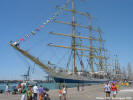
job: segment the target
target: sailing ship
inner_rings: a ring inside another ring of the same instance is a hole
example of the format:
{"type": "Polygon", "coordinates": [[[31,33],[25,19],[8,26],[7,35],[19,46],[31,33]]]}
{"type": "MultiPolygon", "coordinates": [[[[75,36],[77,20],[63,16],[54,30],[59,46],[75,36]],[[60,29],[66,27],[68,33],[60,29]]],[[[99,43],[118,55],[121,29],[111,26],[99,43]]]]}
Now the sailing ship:
{"type": "Polygon", "coordinates": [[[16,50],[42,68],[43,68],[46,73],[56,81],[54,82],[60,83],[64,82],[65,83],[100,83],[104,82],[108,80],[108,74],[106,70],[107,70],[108,66],[106,62],[107,62],[108,57],[105,56],[107,50],[105,50],[103,46],[104,42],[101,35],[102,31],[98,28],[94,28],[91,24],[91,20],[94,18],[88,13],[82,12],[77,11],[75,8],[75,2],[76,1],[72,0],[70,2],[72,6],[71,10],[66,7],[61,7],[57,6],[57,9],[64,11],[70,12],[72,15],[72,22],[69,22],[54,20],[53,24],[54,23],[64,24],[70,26],[71,26],[72,32],[71,34],[59,33],[54,32],[50,32],[50,34],[55,35],[67,37],[71,38],[71,46],[58,45],[51,43],[48,44],[48,46],[58,47],[63,49],[69,49],[71,52],[72,59],[68,59],[73,61],[72,62],[72,70],[69,69],[71,66],[70,67],[68,63],[67,66],[67,67],[62,70],[63,69],[54,68],[50,61],[48,61],[48,64],[46,64],[42,62],[36,57],[32,55],[28,52],[20,47],[19,44],[15,43],[15,44],[10,42],[9,44],[16,50]],[[84,22],[88,24],[86,25],[84,25],[78,24],[77,14],[78,15],[83,16],[87,18],[88,22],[84,22]],[[82,60],[83,56],[86,60],[89,66],[90,71],[88,71],[85,68],[84,60],[82,60]],[[78,29],[80,32],[80,29],[84,29],[88,31],[84,36],[83,33],[79,32],[75,31],[78,29]],[[77,66],[79,66],[75,64],[77,63],[81,66],[80,71],[79,71],[77,66]],[[96,37],[93,36],[94,31],[96,37]],[[93,46],[97,44],[98,44],[97,47],[93,46]],[[78,61],[75,59],[78,58],[78,61]],[[84,45],[84,41],[86,41],[85,43],[84,45]]]}

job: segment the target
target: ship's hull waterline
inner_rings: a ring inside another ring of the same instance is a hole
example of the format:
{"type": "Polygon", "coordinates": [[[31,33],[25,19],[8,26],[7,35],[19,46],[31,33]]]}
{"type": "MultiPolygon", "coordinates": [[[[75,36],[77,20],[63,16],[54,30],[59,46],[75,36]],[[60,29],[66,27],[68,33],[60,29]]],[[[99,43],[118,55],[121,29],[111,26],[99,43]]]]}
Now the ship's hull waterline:
{"type": "Polygon", "coordinates": [[[93,83],[91,84],[96,83],[104,83],[108,80],[95,80],[97,79],[93,80],[82,80],[70,79],[64,78],[54,77],[55,82],[58,83],[93,83]]]}

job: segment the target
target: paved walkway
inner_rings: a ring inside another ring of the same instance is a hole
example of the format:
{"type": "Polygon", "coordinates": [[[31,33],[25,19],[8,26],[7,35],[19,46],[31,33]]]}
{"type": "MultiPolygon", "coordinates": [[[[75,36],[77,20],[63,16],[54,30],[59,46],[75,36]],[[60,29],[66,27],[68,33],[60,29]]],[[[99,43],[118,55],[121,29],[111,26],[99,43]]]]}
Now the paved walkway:
{"type": "MultiPolygon", "coordinates": [[[[68,89],[68,91],[67,100],[106,100],[104,99],[105,97],[104,88],[103,90],[104,85],[94,85],[92,86],[88,86],[84,87],[84,91],[80,91],[78,92],[76,88],[74,88],[68,89]]],[[[118,93],[116,98],[111,100],[133,100],[133,87],[123,87],[125,88],[121,88],[121,89],[118,93]]],[[[1,95],[0,96],[0,100],[20,100],[21,96],[22,95],[11,95],[7,96],[3,94],[1,95]]],[[[59,90],[52,90],[50,91],[49,92],[49,93],[51,100],[59,100],[58,93],[57,91],[59,90]]]]}

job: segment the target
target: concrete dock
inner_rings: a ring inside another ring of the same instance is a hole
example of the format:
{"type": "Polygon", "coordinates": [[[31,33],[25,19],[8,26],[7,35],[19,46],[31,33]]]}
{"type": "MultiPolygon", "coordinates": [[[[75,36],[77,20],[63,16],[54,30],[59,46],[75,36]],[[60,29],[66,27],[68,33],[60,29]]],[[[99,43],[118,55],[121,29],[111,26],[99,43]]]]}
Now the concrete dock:
{"type": "MultiPolygon", "coordinates": [[[[84,90],[82,91],[77,91],[77,88],[68,88],[67,100],[105,100],[105,95],[103,87],[104,89],[104,85],[94,85],[92,86],[88,86],[84,87],[84,90]]],[[[118,97],[111,99],[114,100],[133,100],[133,87],[121,87],[120,91],[118,91],[117,96],[118,97]]],[[[5,94],[1,94],[0,96],[0,100],[21,100],[21,95],[12,95],[6,96],[5,94]]],[[[58,90],[51,90],[47,93],[50,95],[51,100],[59,100],[58,94],[58,90]]],[[[112,93],[111,96],[112,98],[112,93]]]]}

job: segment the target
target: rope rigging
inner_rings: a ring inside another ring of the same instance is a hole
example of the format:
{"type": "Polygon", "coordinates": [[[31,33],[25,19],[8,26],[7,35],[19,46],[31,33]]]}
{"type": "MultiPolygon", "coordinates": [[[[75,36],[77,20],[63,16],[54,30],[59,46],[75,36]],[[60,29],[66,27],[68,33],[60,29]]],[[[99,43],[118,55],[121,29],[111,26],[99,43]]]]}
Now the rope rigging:
{"type": "Polygon", "coordinates": [[[84,65],[82,59],[79,55],[77,51],[76,50],[76,55],[77,55],[80,62],[82,73],[84,70],[84,65]]]}
{"type": "Polygon", "coordinates": [[[72,51],[71,49],[71,53],[68,59],[68,60],[66,67],[68,71],[69,69],[69,67],[72,56],[72,51]]]}
{"type": "MultiPolygon", "coordinates": [[[[32,66],[25,57],[21,56],[16,50],[15,52],[19,58],[23,61],[28,69],[27,76],[29,77],[31,72],[32,71],[30,71],[32,66]]],[[[33,69],[32,74],[34,73],[35,67],[35,62],[34,65],[32,69],[33,69]]]]}

